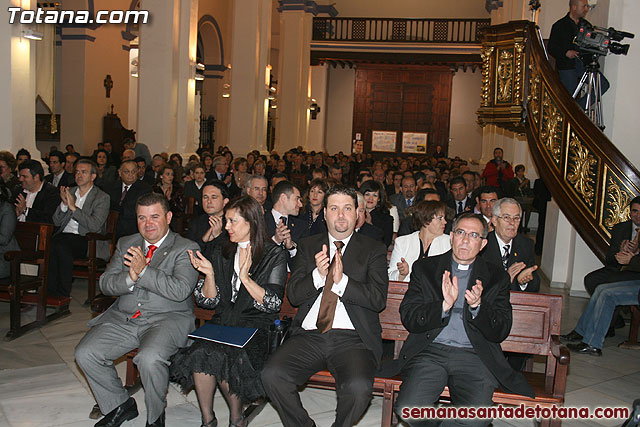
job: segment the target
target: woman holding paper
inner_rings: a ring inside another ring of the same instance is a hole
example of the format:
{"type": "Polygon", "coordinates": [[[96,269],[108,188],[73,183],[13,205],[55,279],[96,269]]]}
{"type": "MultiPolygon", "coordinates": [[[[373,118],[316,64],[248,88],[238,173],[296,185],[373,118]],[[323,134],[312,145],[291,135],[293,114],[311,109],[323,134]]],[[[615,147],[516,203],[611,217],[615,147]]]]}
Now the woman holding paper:
{"type": "Polygon", "coordinates": [[[202,427],[218,426],[213,407],[213,397],[216,385],[220,387],[230,407],[230,426],[246,426],[246,421],[242,416],[243,403],[253,402],[265,395],[260,378],[260,372],[268,354],[268,330],[278,316],[287,278],[287,251],[276,245],[267,237],[263,213],[259,203],[249,196],[244,196],[226,205],[225,213],[228,239],[214,245],[205,254],[189,252],[192,264],[205,277],[199,281],[194,292],[196,303],[202,307],[216,310],[210,322],[227,326],[258,328],[257,333],[241,348],[197,338],[191,346],[180,350],[171,360],[171,380],[180,384],[185,391],[195,386],[202,417],[202,427]]]}

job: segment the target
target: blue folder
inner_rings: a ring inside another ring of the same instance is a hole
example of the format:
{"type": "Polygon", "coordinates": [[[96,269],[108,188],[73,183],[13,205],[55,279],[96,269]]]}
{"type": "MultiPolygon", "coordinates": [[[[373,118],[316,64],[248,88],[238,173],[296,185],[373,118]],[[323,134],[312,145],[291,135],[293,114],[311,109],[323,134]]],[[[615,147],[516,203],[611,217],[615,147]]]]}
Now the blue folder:
{"type": "Polygon", "coordinates": [[[194,339],[202,339],[241,348],[243,348],[255,334],[258,329],[256,328],[251,328],[233,327],[207,323],[187,336],[194,339]]]}

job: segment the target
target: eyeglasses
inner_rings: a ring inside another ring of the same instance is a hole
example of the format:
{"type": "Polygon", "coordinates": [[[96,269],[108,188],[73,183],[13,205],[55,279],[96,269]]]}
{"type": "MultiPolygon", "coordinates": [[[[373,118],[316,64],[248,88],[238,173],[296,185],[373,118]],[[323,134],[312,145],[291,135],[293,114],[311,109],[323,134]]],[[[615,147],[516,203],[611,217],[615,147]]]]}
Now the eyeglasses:
{"type": "Polygon", "coordinates": [[[501,216],[497,216],[497,218],[499,218],[509,223],[519,223],[521,219],[521,216],[518,215],[514,216],[507,215],[503,215],[501,216]]]}
{"type": "Polygon", "coordinates": [[[433,216],[433,219],[440,221],[444,220],[446,218],[442,215],[437,215],[439,216],[433,216]]]}
{"type": "Polygon", "coordinates": [[[462,239],[466,236],[473,240],[479,240],[484,238],[478,233],[476,232],[468,232],[460,228],[453,231],[453,233],[458,237],[462,239]]]}

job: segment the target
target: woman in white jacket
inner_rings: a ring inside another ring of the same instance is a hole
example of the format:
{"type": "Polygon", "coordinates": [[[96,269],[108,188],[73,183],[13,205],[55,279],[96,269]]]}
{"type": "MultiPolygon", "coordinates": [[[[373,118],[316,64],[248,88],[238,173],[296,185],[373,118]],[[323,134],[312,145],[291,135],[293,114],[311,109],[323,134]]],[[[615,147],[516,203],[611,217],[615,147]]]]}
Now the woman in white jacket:
{"type": "Polygon", "coordinates": [[[446,205],[439,201],[423,201],[414,206],[412,218],[415,227],[418,231],[408,235],[397,237],[388,268],[389,280],[409,282],[412,265],[418,258],[430,256],[439,255],[450,250],[450,238],[449,234],[443,234],[446,222],[445,215],[446,205]]]}

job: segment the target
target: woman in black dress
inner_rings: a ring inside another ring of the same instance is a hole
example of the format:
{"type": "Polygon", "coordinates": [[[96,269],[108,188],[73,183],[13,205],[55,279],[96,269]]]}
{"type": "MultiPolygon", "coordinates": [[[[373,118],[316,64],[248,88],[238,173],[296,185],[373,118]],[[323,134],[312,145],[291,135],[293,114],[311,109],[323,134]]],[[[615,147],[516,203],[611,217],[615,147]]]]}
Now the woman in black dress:
{"type": "Polygon", "coordinates": [[[327,228],[324,216],[324,196],[328,189],[327,181],[320,179],[316,179],[311,181],[306,199],[307,201],[305,211],[299,216],[306,221],[307,229],[307,235],[313,235],[327,232],[327,228]]]}
{"type": "Polygon", "coordinates": [[[179,232],[181,231],[181,224],[185,211],[185,199],[182,186],[175,181],[174,172],[173,168],[165,163],[160,169],[158,177],[152,191],[165,196],[169,202],[171,213],[172,211],[171,227],[172,231],[179,232]]]}
{"type": "Polygon", "coordinates": [[[287,252],[268,238],[261,206],[250,196],[243,196],[228,204],[225,209],[227,240],[213,246],[205,256],[198,252],[189,252],[193,266],[206,277],[198,282],[194,294],[197,305],[216,310],[210,322],[230,326],[259,328],[255,336],[242,349],[198,339],[189,347],[181,349],[173,358],[171,364],[171,380],[181,385],[185,391],[195,386],[202,417],[202,427],[212,427],[218,425],[213,409],[213,394],[218,384],[230,407],[230,426],[246,426],[246,420],[242,418],[242,404],[254,401],[265,395],[259,374],[268,355],[268,330],[278,315],[281,305],[287,277],[287,252]]]}
{"type": "Polygon", "coordinates": [[[373,180],[363,182],[358,191],[363,194],[365,201],[365,209],[366,221],[372,225],[377,227],[383,232],[384,242],[387,247],[392,243],[393,235],[393,219],[389,212],[389,204],[386,197],[386,194],[381,184],[373,180]]]}

